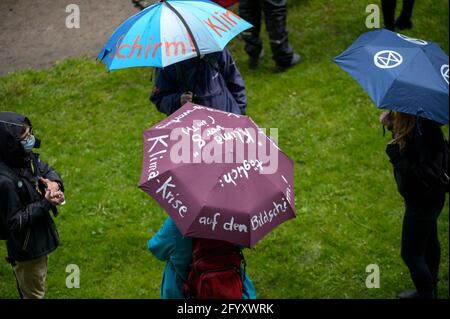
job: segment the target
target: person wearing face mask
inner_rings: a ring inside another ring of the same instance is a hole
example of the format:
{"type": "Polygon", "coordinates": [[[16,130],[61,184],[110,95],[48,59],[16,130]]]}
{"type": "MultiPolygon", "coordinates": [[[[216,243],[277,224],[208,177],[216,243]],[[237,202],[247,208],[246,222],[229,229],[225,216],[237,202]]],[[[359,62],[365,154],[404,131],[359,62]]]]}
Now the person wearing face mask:
{"type": "Polygon", "coordinates": [[[58,212],[56,207],[64,203],[64,186],[61,178],[55,170],[39,159],[39,155],[33,152],[33,148],[40,148],[40,140],[33,135],[31,122],[27,117],[13,112],[0,112],[0,239],[6,240],[7,254],[7,261],[11,264],[16,278],[18,291],[21,298],[28,299],[43,299],[45,294],[45,283],[48,266],[48,255],[58,247],[59,237],[52,215],[56,217],[58,212]]]}

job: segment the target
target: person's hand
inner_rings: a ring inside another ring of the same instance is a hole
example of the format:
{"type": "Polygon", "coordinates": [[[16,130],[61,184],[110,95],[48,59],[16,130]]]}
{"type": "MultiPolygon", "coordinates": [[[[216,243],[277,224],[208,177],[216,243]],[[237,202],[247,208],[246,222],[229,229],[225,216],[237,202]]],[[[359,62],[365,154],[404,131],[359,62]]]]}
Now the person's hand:
{"type": "Polygon", "coordinates": [[[60,189],[60,187],[58,183],[41,177],[40,180],[45,186],[46,184],[46,189],[45,198],[54,206],[61,205],[65,200],[64,194],[60,189]]]}
{"type": "Polygon", "coordinates": [[[180,103],[182,107],[185,103],[189,102],[192,102],[193,98],[193,93],[191,92],[186,92],[182,94],[180,98],[180,103]]]}
{"type": "Polygon", "coordinates": [[[392,115],[391,111],[385,111],[380,115],[379,120],[381,124],[390,127],[392,124],[392,115]]]}
{"type": "Polygon", "coordinates": [[[51,190],[51,192],[56,192],[60,190],[60,187],[58,183],[51,181],[47,179],[41,177],[40,180],[46,187],[47,188],[51,190]]]}
{"type": "Polygon", "coordinates": [[[57,206],[62,204],[65,200],[64,193],[60,191],[52,192],[48,187],[46,190],[45,197],[53,206],[57,206]]]}

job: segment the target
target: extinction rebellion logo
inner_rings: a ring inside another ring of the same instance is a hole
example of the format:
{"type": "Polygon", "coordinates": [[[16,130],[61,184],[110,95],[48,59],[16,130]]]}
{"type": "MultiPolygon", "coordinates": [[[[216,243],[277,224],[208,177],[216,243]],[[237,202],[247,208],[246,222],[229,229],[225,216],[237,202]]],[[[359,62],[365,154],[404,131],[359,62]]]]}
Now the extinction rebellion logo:
{"type": "Polygon", "coordinates": [[[390,50],[385,50],[378,52],[374,57],[374,62],[377,67],[383,69],[389,69],[397,67],[402,64],[403,60],[403,58],[398,52],[390,50]]]}

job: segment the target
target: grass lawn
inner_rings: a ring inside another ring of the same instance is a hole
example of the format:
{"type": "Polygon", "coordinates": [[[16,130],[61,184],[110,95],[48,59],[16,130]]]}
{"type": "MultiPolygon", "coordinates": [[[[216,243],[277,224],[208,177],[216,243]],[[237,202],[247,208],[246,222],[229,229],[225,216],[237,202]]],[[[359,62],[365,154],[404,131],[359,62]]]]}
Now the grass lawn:
{"type": "MultiPolygon", "coordinates": [[[[259,298],[393,298],[396,292],[414,287],[400,256],[400,240],[403,211],[403,201],[396,189],[391,166],[384,151],[389,138],[383,135],[378,121],[379,111],[355,81],[331,61],[365,31],[366,5],[370,2],[361,0],[349,1],[290,0],[288,22],[291,42],[305,59],[301,65],[282,74],[274,73],[266,34],[264,33],[266,57],[258,71],[248,70],[242,42],[236,40],[230,45],[246,83],[249,99],[248,113],[262,128],[279,128],[279,145],[295,162],[295,185],[298,217],[282,225],[246,253],[247,270],[254,282],[259,298]],[[365,284],[368,264],[376,264],[380,267],[381,285],[380,289],[368,289],[365,284]]],[[[104,65],[85,57],[58,62],[49,70],[27,70],[0,77],[0,111],[15,111],[31,117],[36,134],[44,140],[40,156],[59,171],[65,181],[67,204],[61,208],[56,222],[62,239],[60,248],[51,254],[47,284],[47,298],[159,298],[159,290],[164,264],[156,260],[146,249],[147,241],[166,219],[166,214],[152,199],[137,188],[141,167],[142,149],[141,132],[164,118],[148,100],[152,85],[150,68],[128,69],[108,73],[104,65]],[[66,267],[76,263],[81,269],[80,289],[66,289],[66,267]]],[[[437,42],[448,54],[448,0],[424,0],[417,2],[414,14],[415,28],[404,34],[437,42]]],[[[449,261],[449,215],[448,202],[439,220],[439,232],[442,248],[441,280],[439,284],[440,297],[448,299],[449,261]]],[[[0,262],[0,298],[17,298],[15,283],[9,264],[0,262]]],[[[5,243],[0,243],[0,256],[6,256],[5,243]]]]}

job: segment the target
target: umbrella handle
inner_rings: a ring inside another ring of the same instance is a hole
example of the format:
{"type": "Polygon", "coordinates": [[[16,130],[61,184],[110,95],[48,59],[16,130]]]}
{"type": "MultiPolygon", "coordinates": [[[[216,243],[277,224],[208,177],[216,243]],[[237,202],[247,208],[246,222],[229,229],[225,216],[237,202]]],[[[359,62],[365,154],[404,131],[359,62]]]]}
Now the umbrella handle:
{"type": "Polygon", "coordinates": [[[165,0],[161,0],[160,2],[161,2],[165,5],[173,12],[174,12],[177,17],[178,17],[185,27],[187,31],[189,36],[191,39],[195,49],[198,58],[199,56],[200,58],[200,51],[197,42],[194,37],[192,31],[187,24],[187,23],[180,13],[170,4],[165,0]]]}

